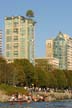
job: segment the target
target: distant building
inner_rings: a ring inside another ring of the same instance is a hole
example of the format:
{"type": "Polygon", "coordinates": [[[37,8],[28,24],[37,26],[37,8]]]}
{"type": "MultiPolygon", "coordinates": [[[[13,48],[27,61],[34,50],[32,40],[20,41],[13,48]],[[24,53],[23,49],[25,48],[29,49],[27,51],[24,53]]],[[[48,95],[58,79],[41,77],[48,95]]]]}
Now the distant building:
{"type": "Polygon", "coordinates": [[[27,59],[32,63],[34,63],[34,37],[35,25],[35,21],[32,19],[28,19],[22,16],[15,16],[10,17],[5,17],[5,58],[6,58],[8,62],[13,61],[15,59],[25,59],[23,58],[27,59]]]}
{"type": "MultiPolygon", "coordinates": [[[[51,53],[50,52],[50,48],[48,47],[47,51],[49,52],[46,52],[51,54],[52,57],[53,54],[53,58],[55,58],[59,59],[59,69],[63,69],[72,70],[72,38],[67,35],[60,32],[59,32],[56,38],[52,40],[53,44],[52,43],[53,47],[51,47],[52,49],[51,48],[51,53]],[[52,51],[53,51],[53,52],[52,53],[52,51]]],[[[48,39],[46,42],[49,41],[48,39]]],[[[48,57],[50,55],[46,56],[48,57]]],[[[48,54],[46,54],[46,55],[47,55],[48,54]]],[[[50,57],[49,57],[49,58],[50,58],[50,57]]]]}
{"type": "Polygon", "coordinates": [[[35,65],[38,67],[40,67],[45,70],[46,68],[48,71],[48,66],[50,66],[54,69],[58,69],[59,67],[59,60],[55,58],[51,58],[46,57],[42,58],[35,58],[35,65]]]}
{"type": "Polygon", "coordinates": [[[54,58],[48,58],[49,65],[50,64],[51,64],[53,68],[58,69],[59,67],[59,59],[52,57],[54,58]]]}
{"type": "Polygon", "coordinates": [[[67,40],[67,63],[66,66],[67,64],[67,69],[70,70],[72,70],[72,38],[68,37],[70,38],[67,40]]]}
{"type": "Polygon", "coordinates": [[[64,34],[60,32],[59,33],[55,39],[54,40],[54,57],[59,59],[59,68],[62,69],[66,69],[66,61],[67,57],[66,59],[67,53],[66,55],[67,50],[66,52],[67,39],[68,38],[64,37],[64,34]]]}
{"type": "Polygon", "coordinates": [[[2,30],[0,30],[0,56],[2,56],[2,30]]]}
{"type": "Polygon", "coordinates": [[[53,40],[51,39],[47,40],[46,41],[46,57],[51,58],[53,58],[53,40]]]}
{"type": "Polygon", "coordinates": [[[50,64],[55,68],[59,68],[59,59],[55,58],[54,55],[54,40],[52,39],[48,39],[50,40],[46,40],[46,59],[47,59],[49,64],[50,64]]]}

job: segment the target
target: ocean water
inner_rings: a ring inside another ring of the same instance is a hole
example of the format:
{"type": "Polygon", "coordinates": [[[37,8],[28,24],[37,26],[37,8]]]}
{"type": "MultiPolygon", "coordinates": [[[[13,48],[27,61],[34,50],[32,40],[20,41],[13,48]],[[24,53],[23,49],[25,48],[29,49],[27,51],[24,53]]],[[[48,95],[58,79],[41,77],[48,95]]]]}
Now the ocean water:
{"type": "Polygon", "coordinates": [[[24,103],[12,103],[14,104],[10,103],[0,103],[0,108],[72,108],[72,100],[65,100],[63,101],[49,102],[38,102],[24,103]]]}

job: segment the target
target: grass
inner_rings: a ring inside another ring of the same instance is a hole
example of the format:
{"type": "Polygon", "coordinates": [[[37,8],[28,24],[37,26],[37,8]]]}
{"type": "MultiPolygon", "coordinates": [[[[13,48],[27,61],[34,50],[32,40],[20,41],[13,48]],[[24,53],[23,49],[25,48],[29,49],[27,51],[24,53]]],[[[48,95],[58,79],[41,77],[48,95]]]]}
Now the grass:
{"type": "Polygon", "coordinates": [[[11,86],[4,84],[0,84],[0,90],[4,92],[5,94],[10,95],[17,92],[19,93],[26,94],[29,92],[26,90],[25,91],[23,87],[17,87],[11,86]]]}

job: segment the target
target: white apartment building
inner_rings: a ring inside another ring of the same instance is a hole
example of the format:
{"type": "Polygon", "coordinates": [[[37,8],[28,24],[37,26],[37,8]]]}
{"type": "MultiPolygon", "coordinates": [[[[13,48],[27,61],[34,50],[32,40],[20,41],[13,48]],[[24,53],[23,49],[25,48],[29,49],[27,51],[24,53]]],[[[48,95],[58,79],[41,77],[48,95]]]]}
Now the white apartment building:
{"type": "Polygon", "coordinates": [[[34,63],[34,38],[35,32],[34,34],[35,30],[35,21],[32,19],[26,18],[23,16],[14,16],[10,17],[5,17],[5,57],[8,62],[11,61],[13,61],[15,59],[25,59],[23,58],[27,59],[32,63],[34,63]]]}

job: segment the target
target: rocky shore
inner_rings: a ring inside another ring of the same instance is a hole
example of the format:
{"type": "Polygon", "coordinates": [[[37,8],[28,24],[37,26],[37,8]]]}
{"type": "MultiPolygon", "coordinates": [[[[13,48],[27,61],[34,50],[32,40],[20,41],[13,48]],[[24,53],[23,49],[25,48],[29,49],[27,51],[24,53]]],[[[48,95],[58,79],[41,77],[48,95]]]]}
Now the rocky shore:
{"type": "MultiPolygon", "coordinates": [[[[57,101],[57,100],[72,99],[72,93],[68,91],[65,91],[65,92],[48,92],[48,93],[45,93],[44,94],[42,93],[42,95],[44,96],[44,101],[49,102],[49,101],[57,101]]],[[[41,94],[41,93],[40,93],[41,94]]]]}
{"type": "Polygon", "coordinates": [[[7,95],[6,95],[5,91],[0,90],[0,102],[4,102],[9,101],[7,100],[11,97],[7,95]]]}
{"type": "MultiPolygon", "coordinates": [[[[68,91],[62,92],[56,92],[52,91],[48,92],[35,92],[31,93],[28,95],[26,95],[28,96],[24,95],[25,97],[23,98],[25,99],[26,96],[28,99],[30,96],[31,98],[30,97],[31,101],[29,102],[33,101],[37,102],[35,101],[43,101],[47,102],[61,100],[68,99],[72,99],[72,92],[67,90],[68,91]]],[[[0,91],[0,102],[6,102],[12,97],[7,95],[6,94],[6,93],[2,91],[0,91]]]]}

